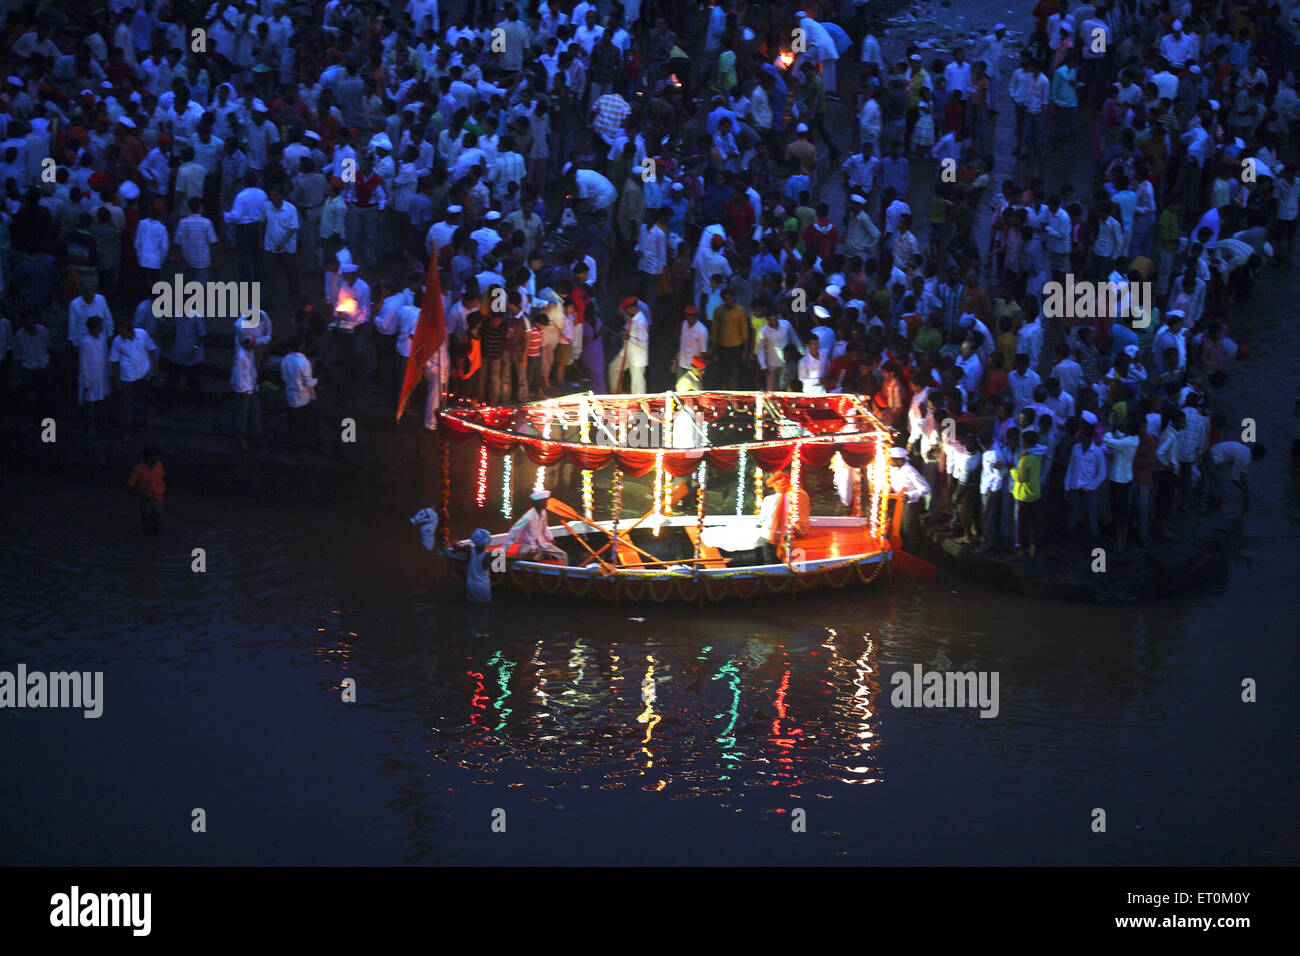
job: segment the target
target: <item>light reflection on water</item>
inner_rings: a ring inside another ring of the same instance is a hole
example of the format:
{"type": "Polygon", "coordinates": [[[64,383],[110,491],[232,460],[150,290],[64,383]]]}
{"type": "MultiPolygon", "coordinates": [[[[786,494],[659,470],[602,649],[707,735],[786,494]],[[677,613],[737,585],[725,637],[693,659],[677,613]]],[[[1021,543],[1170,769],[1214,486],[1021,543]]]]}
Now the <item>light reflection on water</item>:
{"type": "Polygon", "coordinates": [[[427,729],[431,762],[507,776],[522,768],[534,767],[546,775],[578,774],[600,787],[612,780],[681,799],[683,794],[718,794],[749,786],[796,787],[817,779],[852,785],[872,782],[881,776],[871,751],[880,741],[872,723],[870,642],[850,656],[834,641],[813,645],[793,654],[784,646],[751,642],[740,654],[649,639],[630,658],[617,643],[597,650],[582,640],[537,642],[532,658],[522,668],[504,647],[469,656],[459,690],[465,705],[450,708],[427,729]]]}

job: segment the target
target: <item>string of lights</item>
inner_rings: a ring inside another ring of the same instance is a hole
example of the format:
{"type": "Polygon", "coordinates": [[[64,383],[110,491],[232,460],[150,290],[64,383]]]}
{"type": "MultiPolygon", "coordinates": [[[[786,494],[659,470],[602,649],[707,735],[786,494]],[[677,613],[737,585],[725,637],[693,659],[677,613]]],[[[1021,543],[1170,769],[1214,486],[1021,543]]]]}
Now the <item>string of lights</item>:
{"type": "Polygon", "coordinates": [[[747,450],[743,445],[739,451],[738,466],[737,497],[735,513],[738,517],[743,516],[746,493],[747,450]]]}
{"type": "Polygon", "coordinates": [[[480,445],[480,452],[476,488],[476,505],[479,510],[483,509],[486,503],[488,463],[488,451],[486,445],[480,445]]]}
{"type": "Polygon", "coordinates": [[[508,454],[503,457],[503,474],[502,511],[503,517],[510,518],[513,514],[512,494],[513,490],[513,454],[508,454]]]}
{"type": "MultiPolygon", "coordinates": [[[[534,493],[544,490],[545,466],[539,466],[533,489],[534,493]]],[[[550,438],[551,430],[552,421],[548,415],[543,428],[543,438],[550,438]]]]}

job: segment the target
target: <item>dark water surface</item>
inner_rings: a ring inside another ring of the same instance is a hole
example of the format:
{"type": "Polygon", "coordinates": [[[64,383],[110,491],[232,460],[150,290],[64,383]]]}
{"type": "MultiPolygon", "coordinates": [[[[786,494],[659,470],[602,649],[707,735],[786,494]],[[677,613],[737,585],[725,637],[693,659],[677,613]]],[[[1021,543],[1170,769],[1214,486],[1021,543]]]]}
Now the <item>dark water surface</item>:
{"type": "Polygon", "coordinates": [[[0,862],[56,864],[417,863],[1296,863],[1295,538],[1283,516],[1284,463],[1278,460],[1233,578],[1220,592],[1142,606],[1098,608],[1024,600],[947,575],[924,585],[901,579],[841,592],[713,607],[608,605],[504,595],[480,618],[455,593],[431,587],[432,565],[408,524],[175,493],[165,537],[139,537],[129,498],[76,480],[10,479],[11,512],[3,551],[0,668],[103,670],[104,716],[89,721],[76,711],[0,710],[0,862]],[[918,662],[928,668],[999,671],[1000,715],[982,720],[975,710],[904,710],[891,707],[889,674],[918,662]],[[1260,703],[1241,704],[1239,686],[1243,676],[1258,679],[1260,703]],[[1092,808],[1108,811],[1108,833],[1090,832],[1092,808]],[[358,703],[340,702],[344,677],[358,681],[358,703]],[[191,572],[191,548],[206,548],[207,573],[191,572]],[[190,832],[193,808],[207,811],[207,833],[190,832]],[[806,811],[807,833],[790,832],[793,809],[806,811]],[[506,811],[506,833],[491,832],[494,809],[506,811]]]}

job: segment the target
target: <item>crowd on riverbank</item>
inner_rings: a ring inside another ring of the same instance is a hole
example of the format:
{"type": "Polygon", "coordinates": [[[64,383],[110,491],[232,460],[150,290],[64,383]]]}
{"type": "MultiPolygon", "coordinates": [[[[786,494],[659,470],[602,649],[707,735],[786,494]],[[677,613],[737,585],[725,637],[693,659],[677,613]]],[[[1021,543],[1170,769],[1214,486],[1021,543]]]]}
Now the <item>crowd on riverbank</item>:
{"type": "Polygon", "coordinates": [[[1287,8],[1244,3],[1035,3],[1036,30],[1020,51],[998,24],[971,50],[877,41],[866,4],[523,3],[298,3],[193,4],[111,1],[103,18],[74,20],[56,6],[12,15],[1,38],[0,179],[5,192],[0,237],[0,397],[30,421],[76,413],[99,429],[109,409],[124,434],[145,430],[144,408],[172,417],[184,379],[191,403],[213,403],[203,375],[215,368],[242,447],[262,437],[263,404],[273,394],[299,449],[316,444],[318,404],[392,411],[420,317],[428,259],[436,252],[447,338],[422,370],[425,428],[445,401],[518,402],[580,388],[602,392],[708,388],[847,390],[869,396],[905,451],[890,474],[908,507],[904,535],[915,543],[923,510],[948,516],[962,539],[1032,557],[1042,542],[1145,544],[1206,506],[1236,517],[1246,508],[1248,467],[1265,452],[1252,427],[1223,417],[1221,395],[1250,351],[1231,321],[1261,268],[1289,267],[1296,225],[1296,27],[1287,8]],[[242,314],[207,297],[159,311],[155,282],[255,282],[259,300],[242,314]],[[998,150],[996,128],[1014,116],[1013,150],[998,150]],[[148,388],[161,367],[167,387],[148,388]]]}

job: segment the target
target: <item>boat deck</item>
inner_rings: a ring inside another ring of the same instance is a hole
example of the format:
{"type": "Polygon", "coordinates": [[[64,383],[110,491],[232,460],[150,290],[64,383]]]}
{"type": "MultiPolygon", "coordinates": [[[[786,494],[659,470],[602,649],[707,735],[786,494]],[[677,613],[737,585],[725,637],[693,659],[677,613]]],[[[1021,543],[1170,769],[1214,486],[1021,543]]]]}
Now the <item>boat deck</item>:
{"type": "MultiPolygon", "coordinates": [[[[792,559],[806,562],[846,558],[873,552],[879,549],[879,543],[874,540],[866,527],[813,526],[807,535],[794,540],[792,547],[800,551],[792,559]]],[[[715,548],[699,543],[697,527],[685,524],[682,528],[692,545],[699,548],[702,560],[700,566],[704,568],[722,569],[731,565],[731,559],[715,548]]],[[[620,535],[618,546],[619,562],[622,567],[630,569],[648,567],[645,556],[627,545],[624,536],[620,535]]]]}

